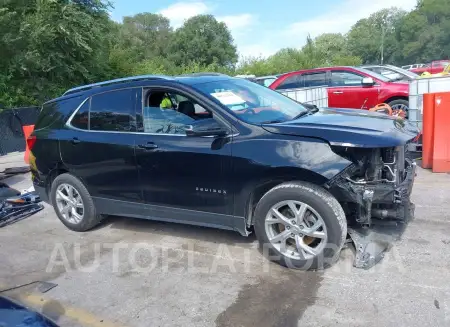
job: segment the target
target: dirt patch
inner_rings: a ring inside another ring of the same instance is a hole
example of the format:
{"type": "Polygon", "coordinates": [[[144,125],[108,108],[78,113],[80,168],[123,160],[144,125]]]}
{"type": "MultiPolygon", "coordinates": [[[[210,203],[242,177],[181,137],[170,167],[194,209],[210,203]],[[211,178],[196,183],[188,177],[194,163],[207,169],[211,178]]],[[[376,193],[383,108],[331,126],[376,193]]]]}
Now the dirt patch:
{"type": "Polygon", "coordinates": [[[323,278],[322,273],[312,272],[288,271],[282,279],[276,279],[272,276],[267,276],[261,277],[258,283],[244,286],[239,293],[236,301],[216,318],[216,327],[232,327],[255,326],[261,327],[276,326],[284,327],[297,326],[305,310],[315,302],[317,291],[323,278]]]}

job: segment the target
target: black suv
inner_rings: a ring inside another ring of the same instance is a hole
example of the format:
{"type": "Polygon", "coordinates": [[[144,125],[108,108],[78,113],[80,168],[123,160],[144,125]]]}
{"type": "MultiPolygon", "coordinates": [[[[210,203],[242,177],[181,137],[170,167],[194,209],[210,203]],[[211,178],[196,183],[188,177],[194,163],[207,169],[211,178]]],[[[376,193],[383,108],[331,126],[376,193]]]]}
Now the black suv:
{"type": "Polygon", "coordinates": [[[352,109],[320,109],[311,105],[304,105],[255,83],[218,74],[199,74],[179,77],[141,76],[114,80],[70,89],[62,96],[44,104],[33,133],[28,141],[34,186],[42,198],[52,204],[60,220],[71,230],[86,231],[99,223],[104,215],[116,215],[185,223],[234,230],[245,236],[254,231],[262,247],[272,259],[284,265],[304,269],[325,267],[337,258],[349,232],[358,249],[356,265],[367,268],[379,259],[382,251],[370,250],[376,228],[371,227],[388,225],[392,221],[406,223],[411,217],[413,208],[409,198],[413,182],[415,165],[408,158],[405,147],[419,132],[409,122],[380,114],[352,109]]]}

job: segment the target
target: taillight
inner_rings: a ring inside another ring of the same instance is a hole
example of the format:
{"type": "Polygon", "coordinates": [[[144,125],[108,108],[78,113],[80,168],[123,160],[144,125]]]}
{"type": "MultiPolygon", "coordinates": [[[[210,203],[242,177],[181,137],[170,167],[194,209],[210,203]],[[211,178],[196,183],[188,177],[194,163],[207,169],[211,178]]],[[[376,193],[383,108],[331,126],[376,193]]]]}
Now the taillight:
{"type": "Polygon", "coordinates": [[[36,136],[32,135],[31,135],[26,139],[28,140],[26,140],[29,151],[30,149],[31,151],[36,141],[36,136]]]}

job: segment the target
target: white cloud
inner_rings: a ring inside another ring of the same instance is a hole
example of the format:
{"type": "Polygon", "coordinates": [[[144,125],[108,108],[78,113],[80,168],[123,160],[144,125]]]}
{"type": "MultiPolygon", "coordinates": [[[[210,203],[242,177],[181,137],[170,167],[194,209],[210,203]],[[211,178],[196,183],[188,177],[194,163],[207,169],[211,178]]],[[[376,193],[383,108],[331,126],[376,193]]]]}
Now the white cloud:
{"type": "Polygon", "coordinates": [[[225,23],[232,32],[235,31],[241,30],[248,27],[254,23],[255,22],[255,18],[256,17],[251,14],[246,13],[242,14],[236,15],[231,15],[227,16],[217,17],[217,20],[225,23]]]}
{"type": "Polygon", "coordinates": [[[323,33],[346,33],[360,19],[364,18],[377,11],[385,8],[394,7],[398,7],[405,10],[410,10],[414,8],[418,0],[379,0],[370,2],[358,0],[345,0],[327,12],[309,19],[290,24],[287,28],[283,29],[264,32],[258,35],[259,42],[242,45],[238,44],[238,48],[242,56],[246,56],[250,55],[255,56],[260,55],[267,56],[273,54],[278,50],[285,47],[301,47],[305,42],[308,35],[315,37],[323,33]]]}
{"type": "Polygon", "coordinates": [[[178,2],[166,8],[157,12],[170,19],[171,25],[176,28],[182,25],[185,20],[196,15],[205,14],[212,10],[203,2],[199,1],[197,2],[178,2]]]}
{"type": "Polygon", "coordinates": [[[349,31],[352,26],[360,19],[368,17],[371,14],[377,11],[385,8],[396,7],[407,10],[411,10],[416,4],[418,0],[380,0],[369,2],[365,2],[358,0],[345,0],[339,7],[335,7],[332,11],[313,18],[308,20],[297,22],[290,25],[284,32],[288,38],[290,36],[302,37],[304,41],[309,33],[313,38],[323,33],[345,33],[349,31]]]}

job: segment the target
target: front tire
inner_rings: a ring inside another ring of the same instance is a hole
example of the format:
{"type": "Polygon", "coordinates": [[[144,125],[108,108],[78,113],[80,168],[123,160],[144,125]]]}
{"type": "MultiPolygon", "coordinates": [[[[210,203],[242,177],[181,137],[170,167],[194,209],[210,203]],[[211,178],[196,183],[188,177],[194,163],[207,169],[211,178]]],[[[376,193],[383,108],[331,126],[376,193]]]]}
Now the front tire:
{"type": "Polygon", "coordinates": [[[255,232],[263,252],[269,259],[287,267],[304,270],[311,270],[321,269],[331,266],[337,259],[344,243],[347,233],[347,224],[344,212],[340,204],[329,192],[314,184],[303,182],[289,182],[278,185],[267,192],[260,200],[255,211],[255,232]]]}
{"type": "Polygon", "coordinates": [[[83,232],[92,228],[98,224],[101,220],[101,216],[97,214],[93,201],[88,191],[82,182],[74,176],[68,173],[64,173],[56,177],[52,184],[50,195],[51,202],[58,217],[65,226],[74,231],[83,232]]]}

